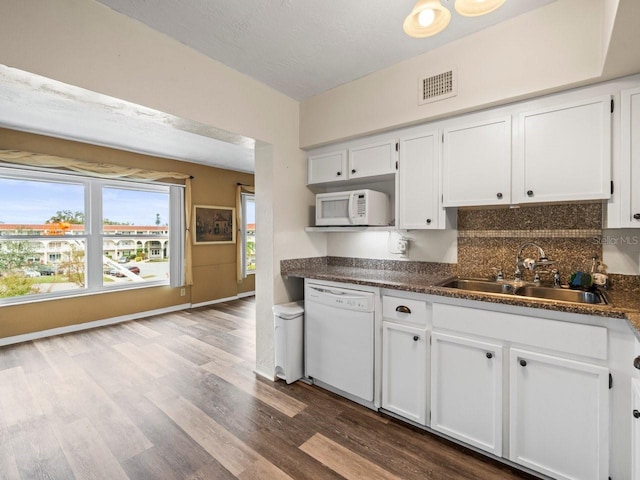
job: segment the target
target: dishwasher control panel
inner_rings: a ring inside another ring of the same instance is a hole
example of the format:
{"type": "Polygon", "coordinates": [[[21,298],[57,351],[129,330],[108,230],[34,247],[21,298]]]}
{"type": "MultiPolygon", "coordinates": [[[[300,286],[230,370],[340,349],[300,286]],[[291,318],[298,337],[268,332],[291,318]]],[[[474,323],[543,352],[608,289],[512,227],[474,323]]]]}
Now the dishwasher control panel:
{"type": "Polygon", "coordinates": [[[320,284],[308,283],[305,292],[305,302],[314,302],[343,309],[370,312],[374,311],[374,294],[370,292],[347,289],[320,284]]]}

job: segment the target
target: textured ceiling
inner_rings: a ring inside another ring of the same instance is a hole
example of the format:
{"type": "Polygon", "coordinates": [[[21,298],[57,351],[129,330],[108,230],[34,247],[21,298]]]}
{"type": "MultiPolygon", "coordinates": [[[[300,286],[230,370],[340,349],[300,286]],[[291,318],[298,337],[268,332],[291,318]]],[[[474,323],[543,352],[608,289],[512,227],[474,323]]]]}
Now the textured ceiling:
{"type": "Polygon", "coordinates": [[[550,3],[555,0],[507,0],[503,6],[488,15],[473,18],[463,17],[454,12],[454,0],[442,0],[442,4],[452,11],[452,21],[445,31],[431,38],[415,39],[406,36],[402,29],[403,20],[413,8],[415,0],[193,0],[185,2],[162,0],[97,0],[118,12],[135,19],[295,99],[304,99],[384,68],[505,20],[550,3]]]}
{"type": "MultiPolygon", "coordinates": [[[[509,0],[495,12],[480,18],[464,18],[455,13],[452,0],[441,0],[452,12],[452,22],[444,32],[428,39],[411,39],[402,31],[402,22],[413,7],[415,0],[193,0],[185,2],[166,0],[97,0],[109,7],[141,22],[295,99],[302,99],[325,91],[538,7],[556,0],[509,0]]],[[[254,141],[188,120],[25,72],[0,65],[0,126],[148,154],[200,163],[239,171],[254,171],[254,141]]]]}

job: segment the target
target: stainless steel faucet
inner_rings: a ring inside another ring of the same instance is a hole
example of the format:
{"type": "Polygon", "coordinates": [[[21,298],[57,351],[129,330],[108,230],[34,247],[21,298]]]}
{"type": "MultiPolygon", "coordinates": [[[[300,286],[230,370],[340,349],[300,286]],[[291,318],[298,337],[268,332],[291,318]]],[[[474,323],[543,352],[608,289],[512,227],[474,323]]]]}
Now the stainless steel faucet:
{"type": "MultiPolygon", "coordinates": [[[[554,261],[548,259],[543,249],[539,245],[534,242],[526,242],[520,246],[516,258],[516,263],[514,277],[517,280],[522,280],[523,273],[521,269],[522,268],[528,269],[532,271],[539,267],[553,265],[554,261]],[[535,247],[538,251],[538,259],[536,260],[529,258],[522,259],[522,253],[526,247],[535,247]]],[[[539,276],[537,278],[539,282],[539,276]]]]}

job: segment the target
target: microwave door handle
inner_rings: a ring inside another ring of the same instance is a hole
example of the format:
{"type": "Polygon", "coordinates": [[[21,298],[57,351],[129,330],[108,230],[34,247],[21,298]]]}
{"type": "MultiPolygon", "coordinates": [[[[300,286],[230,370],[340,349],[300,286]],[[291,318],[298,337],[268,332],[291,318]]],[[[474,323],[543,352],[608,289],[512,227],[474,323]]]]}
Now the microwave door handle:
{"type": "Polygon", "coordinates": [[[348,205],[348,211],[349,223],[352,224],[354,223],[353,210],[353,201],[355,198],[355,194],[351,193],[349,194],[348,205]]]}

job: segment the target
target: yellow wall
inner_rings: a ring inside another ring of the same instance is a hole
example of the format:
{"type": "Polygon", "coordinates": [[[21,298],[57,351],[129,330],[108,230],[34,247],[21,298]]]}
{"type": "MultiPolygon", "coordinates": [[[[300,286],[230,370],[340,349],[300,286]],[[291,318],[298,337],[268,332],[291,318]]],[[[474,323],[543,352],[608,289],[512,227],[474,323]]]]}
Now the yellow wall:
{"type": "Polygon", "coordinates": [[[257,241],[258,269],[256,273],[256,371],[268,377],[274,373],[273,305],[300,298],[298,291],[292,293],[279,274],[279,261],[284,258],[326,255],[326,242],[322,236],[305,234],[304,229],[309,219],[309,207],[315,199],[305,185],[306,166],[304,153],[299,148],[299,103],[255,80],[223,65],[135,20],[124,16],[93,0],[59,0],[47,2],[40,0],[0,1],[0,63],[100,93],[149,107],[180,117],[258,140],[256,154],[257,241]]]}
{"type": "MultiPolygon", "coordinates": [[[[180,297],[180,290],[166,286],[144,288],[121,292],[104,293],[18,305],[8,305],[0,307],[0,338],[48,329],[143,312],[188,303],[198,303],[232,296],[255,289],[255,279],[253,275],[238,286],[236,279],[236,245],[199,245],[193,247],[193,263],[194,285],[188,288],[184,297],[180,297]]],[[[0,129],[0,149],[14,149],[54,155],[64,157],[165,171],[175,171],[193,175],[192,199],[194,204],[226,206],[235,207],[237,183],[254,184],[254,175],[138,154],[22,132],[0,129]]]]}

